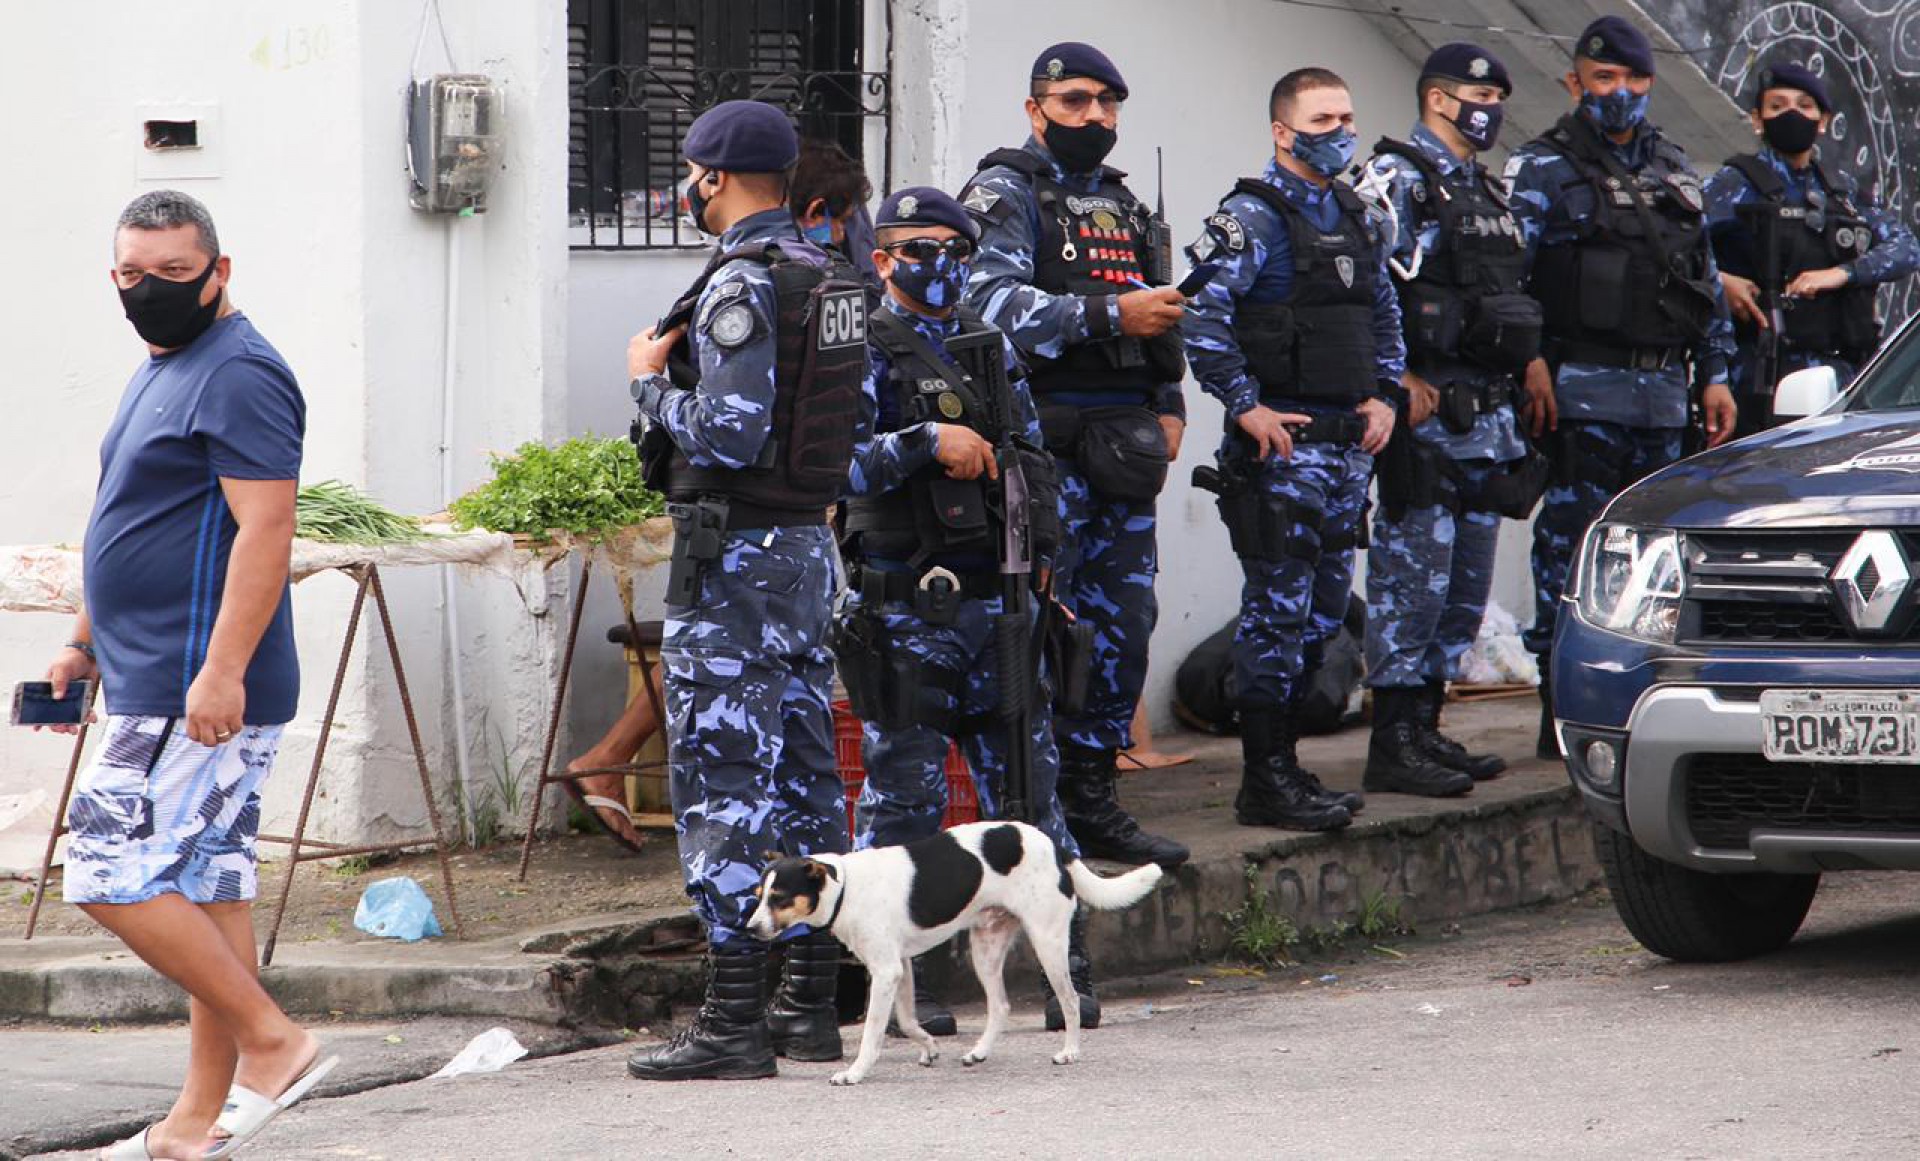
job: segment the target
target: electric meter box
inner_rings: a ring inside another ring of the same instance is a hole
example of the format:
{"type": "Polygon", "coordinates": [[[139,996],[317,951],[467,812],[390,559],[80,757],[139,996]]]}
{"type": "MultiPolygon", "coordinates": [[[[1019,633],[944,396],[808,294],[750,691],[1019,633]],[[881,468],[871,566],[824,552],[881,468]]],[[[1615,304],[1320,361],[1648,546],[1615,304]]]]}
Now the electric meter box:
{"type": "Polygon", "coordinates": [[[484,74],[443,74],[414,80],[409,86],[407,141],[412,207],[434,213],[485,212],[487,191],[501,146],[499,122],[503,99],[500,86],[484,74]]]}

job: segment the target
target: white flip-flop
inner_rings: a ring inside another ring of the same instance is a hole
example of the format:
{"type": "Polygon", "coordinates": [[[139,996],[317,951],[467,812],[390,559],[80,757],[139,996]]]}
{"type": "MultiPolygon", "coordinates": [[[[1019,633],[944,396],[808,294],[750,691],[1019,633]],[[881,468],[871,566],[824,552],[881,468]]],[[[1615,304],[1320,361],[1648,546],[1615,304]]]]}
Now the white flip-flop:
{"type": "MultiPolygon", "coordinates": [[[[216,1126],[230,1134],[228,1139],[203,1155],[208,1161],[232,1157],[263,1130],[275,1117],[301,1100],[341,1062],[337,1055],[313,1064],[277,1098],[268,1097],[237,1084],[231,1088],[216,1126]]],[[[111,1161],[122,1161],[118,1156],[111,1161]]]]}

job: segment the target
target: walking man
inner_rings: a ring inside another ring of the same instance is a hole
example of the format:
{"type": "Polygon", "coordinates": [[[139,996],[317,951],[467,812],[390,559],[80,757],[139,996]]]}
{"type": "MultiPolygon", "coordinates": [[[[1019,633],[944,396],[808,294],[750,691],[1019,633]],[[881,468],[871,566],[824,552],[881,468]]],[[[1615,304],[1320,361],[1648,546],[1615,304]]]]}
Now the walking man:
{"type": "Polygon", "coordinates": [[[186,1081],[167,1117],[110,1151],[111,1158],[227,1156],[332,1069],[316,1038],[290,1021],[258,983],[252,920],[261,786],[271,769],[283,727],[296,713],[298,681],[288,569],[305,423],[304,399],[287,363],[231,301],[232,267],[205,206],[182,193],[154,190],[128,204],[117,223],[113,277],[126,315],[148,348],[101,446],[101,474],[84,544],[84,607],[47,674],[59,698],[74,681],[99,677],[108,712],[94,760],[75,782],[63,894],[190,995],[190,1053],[186,1081]],[[224,1106],[223,1141],[212,1136],[224,1106]]]}

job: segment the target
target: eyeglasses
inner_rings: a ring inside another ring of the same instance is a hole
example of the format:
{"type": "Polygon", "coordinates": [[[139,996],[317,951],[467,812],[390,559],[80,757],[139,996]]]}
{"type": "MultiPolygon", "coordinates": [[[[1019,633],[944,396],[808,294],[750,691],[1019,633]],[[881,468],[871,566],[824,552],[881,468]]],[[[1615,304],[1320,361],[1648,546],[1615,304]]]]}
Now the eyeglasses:
{"type": "Polygon", "coordinates": [[[1045,94],[1040,100],[1057,100],[1068,113],[1084,115],[1097,100],[1103,113],[1111,115],[1116,113],[1127,98],[1108,90],[1094,94],[1081,90],[1045,94]]]}
{"type": "Polygon", "coordinates": [[[975,243],[964,237],[955,237],[944,241],[923,237],[904,240],[883,245],[882,249],[901,255],[915,263],[933,261],[943,252],[956,261],[967,262],[975,252],[975,243]]]}

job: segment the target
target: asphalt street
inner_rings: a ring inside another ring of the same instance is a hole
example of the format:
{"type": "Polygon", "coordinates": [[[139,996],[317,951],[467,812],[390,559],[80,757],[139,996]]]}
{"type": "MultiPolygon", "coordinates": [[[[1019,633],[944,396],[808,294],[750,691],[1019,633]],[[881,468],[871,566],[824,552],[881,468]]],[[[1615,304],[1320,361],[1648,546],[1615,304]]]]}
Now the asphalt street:
{"type": "MultiPolygon", "coordinates": [[[[1209,966],[1151,980],[1147,991],[1110,998],[1106,1026],[1088,1035],[1081,1064],[1050,1065],[1059,1038],[1040,1029],[1038,1005],[1026,997],[994,1060],[962,1069],[957,1046],[926,1070],[895,1040],[870,1079],[853,1090],[829,1087],[830,1065],[784,1065],[779,1078],[759,1082],[642,1084],[624,1076],[622,1046],[519,1063],[496,1075],[399,1084],[300,1106],[262,1137],[252,1156],[287,1159],[737,1157],[741,1158],[1486,1157],[1898,1157],[1920,1150],[1913,1100],[1920,1071],[1914,992],[1920,965],[1920,914],[1910,877],[1876,875],[1831,878],[1801,938],[1785,953],[1743,965],[1673,966],[1636,948],[1601,897],[1475,921],[1393,942],[1391,954],[1362,949],[1258,977],[1209,966]]],[[[981,1022],[978,1010],[962,1010],[962,1042],[981,1022]]]]}

